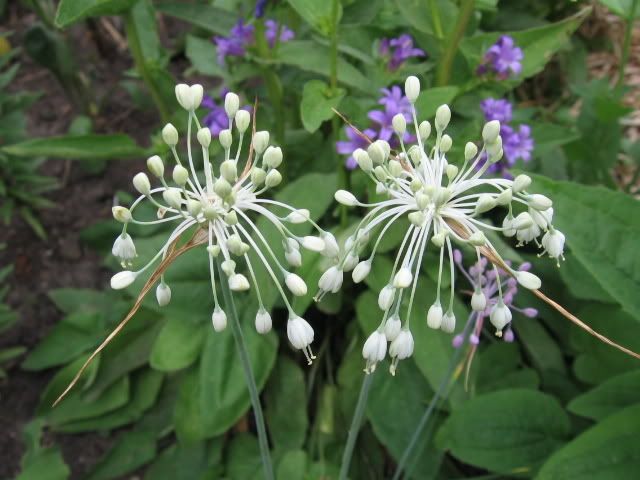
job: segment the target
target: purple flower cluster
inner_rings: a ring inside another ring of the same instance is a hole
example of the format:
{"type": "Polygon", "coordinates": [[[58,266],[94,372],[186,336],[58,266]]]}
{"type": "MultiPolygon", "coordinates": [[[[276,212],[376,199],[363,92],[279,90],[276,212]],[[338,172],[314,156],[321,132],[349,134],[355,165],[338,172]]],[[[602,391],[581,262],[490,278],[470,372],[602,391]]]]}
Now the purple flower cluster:
{"type": "MultiPolygon", "coordinates": [[[[529,318],[535,318],[539,312],[533,308],[518,308],[513,304],[518,292],[518,284],[515,278],[511,277],[503,269],[493,269],[486,258],[482,258],[467,270],[462,263],[462,253],[458,250],[454,250],[454,262],[475,290],[481,291],[486,299],[486,308],[481,311],[472,313],[468,322],[473,322],[471,332],[468,338],[469,343],[475,348],[479,343],[484,322],[490,315],[493,308],[500,300],[500,290],[503,304],[511,310],[518,312],[529,318]]],[[[512,322],[509,322],[504,331],[497,331],[496,335],[501,336],[505,342],[513,342],[515,337],[512,327],[512,322]]],[[[464,335],[460,334],[455,336],[452,342],[455,348],[459,348],[465,343],[464,335]]],[[[517,270],[528,271],[531,267],[530,263],[522,263],[517,270]]],[[[507,261],[508,266],[512,264],[507,261]]],[[[464,331],[470,330],[466,327],[464,331]]]]}
{"type": "MultiPolygon", "coordinates": [[[[201,103],[201,107],[208,109],[209,111],[202,121],[203,125],[204,126],[208,127],[213,137],[218,137],[220,132],[221,131],[229,128],[229,119],[224,107],[224,101],[226,94],[230,91],[226,88],[222,88],[220,95],[221,100],[218,105],[211,96],[205,94],[201,103]]],[[[251,107],[248,105],[240,108],[251,112],[251,107]]]]}
{"type": "MultiPolygon", "coordinates": [[[[397,147],[399,143],[394,133],[392,122],[393,117],[397,114],[402,114],[405,118],[408,124],[412,124],[411,105],[408,99],[404,96],[399,86],[393,86],[390,88],[385,88],[381,89],[382,96],[377,103],[384,107],[379,110],[373,110],[368,113],[368,118],[374,123],[374,127],[366,129],[364,132],[371,140],[378,139],[388,141],[393,148],[397,147]]],[[[348,125],[345,129],[348,141],[337,141],[336,146],[337,152],[341,154],[348,154],[349,156],[346,161],[346,165],[348,169],[354,169],[357,165],[351,154],[358,148],[366,149],[370,143],[358,134],[348,125]]],[[[407,132],[402,140],[406,142],[414,141],[416,139],[407,132]]]]}
{"type": "MultiPolygon", "coordinates": [[[[245,24],[241,18],[236,25],[231,30],[229,36],[217,36],[213,37],[213,41],[216,45],[217,49],[217,60],[220,65],[224,65],[227,56],[244,56],[247,48],[255,44],[255,38],[254,34],[255,30],[254,25],[245,24]]],[[[295,37],[294,32],[284,25],[279,25],[275,20],[265,20],[265,37],[270,47],[273,48],[278,38],[280,42],[289,41],[295,37]]]]}
{"type": "Polygon", "coordinates": [[[406,33],[396,38],[383,38],[380,43],[379,48],[379,54],[384,58],[388,60],[387,65],[387,69],[390,71],[395,71],[407,60],[414,57],[426,57],[426,53],[422,50],[414,47],[414,42],[412,37],[406,33]]]}
{"type": "Polygon", "coordinates": [[[480,107],[483,112],[486,121],[497,120],[501,122],[501,134],[503,142],[504,158],[506,162],[498,162],[490,167],[490,171],[497,172],[503,172],[505,168],[513,166],[518,159],[522,159],[525,163],[531,160],[531,156],[534,146],[534,142],[531,136],[531,128],[527,125],[520,125],[517,129],[508,124],[512,119],[512,105],[508,100],[502,99],[487,98],[480,103],[480,107]]]}
{"type": "Polygon", "coordinates": [[[503,80],[511,76],[517,76],[522,70],[522,61],[524,57],[522,49],[516,46],[513,38],[504,34],[486,52],[482,63],[478,68],[477,72],[481,75],[488,73],[494,73],[499,79],[503,80]]]}

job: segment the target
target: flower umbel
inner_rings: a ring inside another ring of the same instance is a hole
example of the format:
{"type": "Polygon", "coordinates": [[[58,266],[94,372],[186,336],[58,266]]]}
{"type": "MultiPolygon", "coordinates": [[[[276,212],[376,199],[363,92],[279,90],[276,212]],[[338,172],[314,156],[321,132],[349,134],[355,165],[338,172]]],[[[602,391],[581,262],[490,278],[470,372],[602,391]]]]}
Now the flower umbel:
{"type": "MultiPolygon", "coordinates": [[[[434,121],[435,138],[431,135],[432,127],[428,121],[418,122],[415,104],[420,92],[419,79],[410,76],[405,83],[405,94],[410,103],[410,113],[417,140],[416,144],[409,147],[405,144],[403,128],[394,128],[400,150],[394,153],[386,140],[376,140],[365,150],[359,149],[352,153],[358,165],[375,184],[377,193],[387,198],[371,203],[361,203],[350,192],[338,191],[335,196],[337,201],[348,206],[357,206],[369,209],[352,236],[347,239],[342,254],[330,269],[334,276],[353,270],[352,277],[355,282],[361,282],[369,272],[381,241],[391,226],[400,218],[408,218],[409,224],[398,251],[388,283],[380,292],[378,303],[383,313],[381,323],[363,351],[367,364],[366,372],[372,372],[383,353],[379,338],[388,330],[393,337],[388,350],[392,359],[391,372],[395,372],[398,360],[411,356],[414,347],[409,322],[425,253],[428,248],[435,248],[439,262],[438,284],[434,302],[427,313],[427,326],[450,332],[455,331],[456,319],[452,309],[455,287],[453,241],[474,248],[479,259],[488,255],[504,269],[502,275],[494,268],[495,282],[500,285],[505,274],[511,276],[523,287],[534,290],[540,287],[540,279],[526,270],[513,270],[501,257],[483,232],[490,230],[498,231],[509,237],[516,235],[521,244],[534,240],[545,231],[552,232],[552,201],[545,196],[529,193],[530,178],[523,174],[512,180],[501,178],[482,178],[488,169],[504,156],[499,121],[487,122],[482,131],[483,143],[481,149],[469,141],[464,148],[464,160],[457,165],[449,162],[448,153],[452,146],[452,138],[444,132],[452,118],[448,105],[439,106],[434,121]],[[498,207],[508,209],[503,226],[497,227],[480,219],[480,215],[498,207]],[[441,284],[445,254],[449,259],[451,277],[449,299],[441,302],[441,284]],[[359,260],[375,232],[377,236],[365,260],[359,260]],[[488,160],[478,169],[485,152],[488,160]],[[404,319],[399,329],[398,319],[404,319]]],[[[559,237],[552,243],[548,238],[546,252],[557,258],[561,253],[559,237]]],[[[510,315],[500,310],[495,322],[507,325],[510,315]]],[[[400,127],[405,126],[403,113],[397,113],[393,123],[400,127]]],[[[497,305],[505,305],[505,294],[498,287],[497,305]]],[[[327,292],[327,282],[321,282],[318,300],[327,292]]],[[[476,298],[473,304],[484,309],[488,303],[476,298]]]]}
{"type": "MultiPolygon", "coordinates": [[[[269,146],[269,132],[257,131],[251,140],[250,155],[241,168],[240,157],[247,139],[251,120],[249,112],[239,109],[239,97],[233,93],[227,93],[224,102],[227,127],[219,132],[219,141],[225,154],[215,171],[209,156],[211,133],[209,127],[202,127],[195,113],[203,98],[202,86],[181,84],[176,87],[176,95],[179,103],[188,113],[187,140],[187,163],[181,160],[177,150],[178,132],[170,123],[162,131],[164,140],[170,148],[175,165],[169,179],[165,172],[165,164],[159,156],[148,158],[147,167],[161,185],[152,189],[148,175],[142,171],[133,178],[134,186],[140,195],[129,208],[114,207],[114,217],[123,223],[123,231],[114,244],[113,253],[129,266],[137,251],[127,231],[128,224],[151,225],[170,222],[177,224],[165,244],[148,264],[135,271],[125,270],[114,275],[110,285],[115,289],[125,288],[161,258],[165,259],[172,244],[186,231],[198,231],[208,239],[206,250],[209,262],[212,291],[215,305],[211,323],[217,332],[227,327],[227,316],[220,306],[217,282],[227,282],[230,290],[238,292],[254,288],[259,305],[255,324],[259,334],[271,330],[271,318],[265,309],[253,266],[248,253],[252,250],[277,288],[289,313],[289,338],[294,347],[302,350],[310,363],[314,357],[310,345],[313,339],[313,328],[294,312],[283,287],[283,283],[294,295],[305,295],[307,288],[305,282],[282,263],[252,217],[262,216],[274,225],[282,237],[286,259],[293,266],[298,266],[301,260],[300,247],[333,255],[333,250],[326,248],[328,243],[335,242],[332,235],[321,230],[310,218],[308,210],[300,210],[278,201],[260,196],[278,185],[282,178],[278,170],[283,158],[280,147],[269,146]],[[139,220],[134,217],[135,209],[145,201],[157,208],[157,220],[139,220]],[[320,236],[297,236],[285,225],[309,222],[319,231],[320,236]],[[197,172],[192,153],[192,132],[194,125],[203,160],[203,172],[197,172]],[[220,262],[223,278],[216,278],[214,264],[220,262]],[[237,139],[237,147],[233,155],[234,134],[237,139]],[[271,212],[272,208],[282,211],[281,216],[271,212]]],[[[163,273],[155,295],[162,307],[170,302],[171,292],[163,273]]]]}

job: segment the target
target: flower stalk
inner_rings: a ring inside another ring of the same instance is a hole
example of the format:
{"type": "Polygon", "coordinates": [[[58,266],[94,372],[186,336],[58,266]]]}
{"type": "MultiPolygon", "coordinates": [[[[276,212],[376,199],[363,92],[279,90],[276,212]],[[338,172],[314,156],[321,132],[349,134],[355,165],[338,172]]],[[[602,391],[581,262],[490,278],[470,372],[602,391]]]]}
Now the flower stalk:
{"type": "Polygon", "coordinates": [[[475,0],[463,0],[461,3],[456,23],[454,27],[445,42],[446,47],[436,73],[436,86],[446,86],[450,79],[453,62],[458,49],[459,44],[463,36],[469,21],[474,12],[475,0]]]}

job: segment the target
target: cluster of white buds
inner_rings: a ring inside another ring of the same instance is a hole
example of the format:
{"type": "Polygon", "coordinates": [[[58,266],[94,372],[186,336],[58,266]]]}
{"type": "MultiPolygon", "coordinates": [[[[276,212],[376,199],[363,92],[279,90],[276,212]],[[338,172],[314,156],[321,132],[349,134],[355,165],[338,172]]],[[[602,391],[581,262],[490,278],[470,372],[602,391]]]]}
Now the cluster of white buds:
{"type": "MultiPolygon", "coordinates": [[[[305,281],[282,264],[252,218],[257,215],[264,217],[274,225],[282,237],[287,262],[293,267],[301,265],[300,247],[334,257],[338,255],[336,239],[311,221],[308,211],[294,208],[284,203],[259,196],[281,183],[282,177],[278,169],[283,159],[282,149],[269,145],[269,131],[258,131],[251,137],[253,158],[249,157],[243,167],[239,166],[242,149],[251,121],[250,112],[239,108],[239,97],[234,93],[227,93],[225,107],[230,127],[220,132],[219,141],[225,154],[217,170],[209,159],[209,150],[212,139],[210,129],[201,126],[195,112],[203,97],[203,86],[179,84],[175,89],[178,102],[188,112],[187,145],[188,163],[182,163],[176,148],[179,138],[177,129],[169,123],[162,129],[162,138],[169,147],[175,164],[169,176],[165,171],[165,163],[157,154],[147,160],[148,171],[161,185],[153,188],[148,173],[140,172],[133,177],[133,185],[140,195],[128,209],[120,206],[113,208],[114,218],[123,224],[123,230],[114,243],[113,254],[120,259],[124,268],[131,265],[137,251],[127,230],[128,224],[153,225],[169,222],[178,223],[165,244],[148,264],[136,271],[124,270],[111,277],[111,286],[115,289],[125,288],[161,258],[165,258],[172,243],[182,234],[191,229],[203,229],[208,236],[207,250],[215,308],[212,314],[212,323],[215,331],[225,330],[227,317],[218,300],[214,262],[219,261],[230,290],[238,292],[254,287],[259,306],[255,321],[256,331],[266,333],[272,329],[272,319],[265,307],[248,252],[253,251],[276,286],[289,312],[287,332],[293,346],[303,351],[309,362],[314,358],[310,346],[314,336],[312,327],[294,312],[283,287],[283,283],[294,296],[307,294],[305,281]],[[157,219],[144,221],[133,218],[134,210],[144,201],[149,201],[157,210],[157,219]],[[319,232],[318,236],[296,236],[285,224],[311,223],[319,232]],[[197,172],[192,153],[192,131],[195,123],[195,135],[202,152],[203,171],[197,172]],[[272,213],[269,207],[282,210],[282,217],[272,213]],[[233,155],[234,132],[237,136],[237,147],[233,155]],[[243,262],[246,268],[238,268],[237,262],[243,262]]],[[[163,274],[156,290],[157,301],[162,307],[170,302],[171,292],[163,274]]]]}
{"type": "MultiPolygon", "coordinates": [[[[490,166],[502,158],[503,152],[499,121],[489,121],[482,130],[483,144],[481,149],[469,141],[464,147],[464,161],[457,165],[448,161],[447,155],[452,147],[453,140],[445,131],[451,119],[451,111],[446,104],[437,109],[433,131],[429,121],[418,122],[415,105],[420,92],[420,83],[416,77],[408,77],[405,86],[405,95],[411,103],[417,144],[406,148],[403,138],[403,128],[396,129],[400,151],[392,152],[389,144],[381,139],[371,143],[366,150],[358,149],[352,154],[362,170],[376,184],[376,192],[387,199],[373,203],[361,203],[351,192],[340,190],[335,195],[337,202],[350,207],[364,207],[370,210],[357,227],[355,234],[346,241],[343,253],[320,279],[318,299],[326,292],[338,290],[342,281],[342,272],[351,271],[354,282],[361,282],[368,274],[381,241],[392,224],[401,218],[408,217],[409,225],[402,241],[387,285],[379,292],[378,305],[384,313],[379,327],[365,342],[363,350],[367,374],[386,356],[387,346],[392,360],[390,372],[395,373],[398,361],[413,355],[414,343],[409,324],[416,288],[426,249],[431,245],[439,252],[439,275],[435,301],[426,313],[426,320],[429,327],[451,333],[456,328],[456,319],[452,309],[455,285],[452,241],[475,249],[479,259],[484,247],[526,289],[539,289],[541,280],[528,271],[514,270],[507,265],[483,232],[489,230],[499,231],[508,236],[516,236],[521,244],[534,240],[545,230],[542,242],[547,254],[557,259],[563,256],[564,236],[552,226],[552,201],[544,196],[527,192],[532,180],[527,175],[520,175],[513,180],[502,178],[482,178],[490,166]],[[449,259],[451,276],[449,299],[444,309],[439,298],[445,251],[449,259]],[[509,209],[501,228],[480,220],[480,215],[497,207],[509,209]],[[379,233],[365,260],[358,259],[367,246],[371,232],[379,233]],[[402,323],[401,308],[406,294],[408,298],[402,323]]],[[[509,319],[503,310],[492,313],[492,322],[508,323],[509,319]]],[[[477,310],[485,307],[481,298],[472,298],[472,307],[477,310]]],[[[403,125],[400,114],[393,124],[403,125]]]]}

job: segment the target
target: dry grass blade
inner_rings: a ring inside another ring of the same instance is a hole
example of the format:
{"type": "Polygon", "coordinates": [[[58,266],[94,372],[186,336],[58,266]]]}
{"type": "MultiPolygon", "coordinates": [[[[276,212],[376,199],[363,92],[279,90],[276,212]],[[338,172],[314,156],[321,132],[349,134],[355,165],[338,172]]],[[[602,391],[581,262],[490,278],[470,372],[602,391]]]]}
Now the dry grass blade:
{"type": "MultiPolygon", "coordinates": [[[[640,359],[640,354],[637,353],[615,342],[607,337],[596,331],[567,310],[562,306],[548,297],[540,290],[531,291],[539,298],[552,307],[566,318],[576,325],[601,341],[635,358],[640,359]]],[[[485,246],[480,248],[482,255],[495,265],[501,268],[509,274],[509,269],[495,252],[485,246]]],[[[448,225],[459,235],[463,238],[469,238],[469,232],[460,223],[451,220],[448,225]]]]}
{"type": "Polygon", "coordinates": [[[354,125],[340,112],[334,108],[332,108],[332,111],[337,115],[350,127],[355,131],[357,135],[370,144],[374,141],[371,138],[361,131],[354,125]]]}
{"type": "Polygon", "coordinates": [[[54,407],[61,401],[76,384],[85,370],[95,358],[124,328],[129,321],[139,309],[146,295],[164,272],[174,260],[187,251],[197,246],[207,242],[207,236],[202,229],[198,229],[187,243],[178,249],[176,247],[179,237],[169,246],[168,253],[165,258],[154,271],[142,288],[133,306],[125,317],[98,347],[94,351],[81,367],[67,387],[59,396],[52,405],[54,407]]]}

